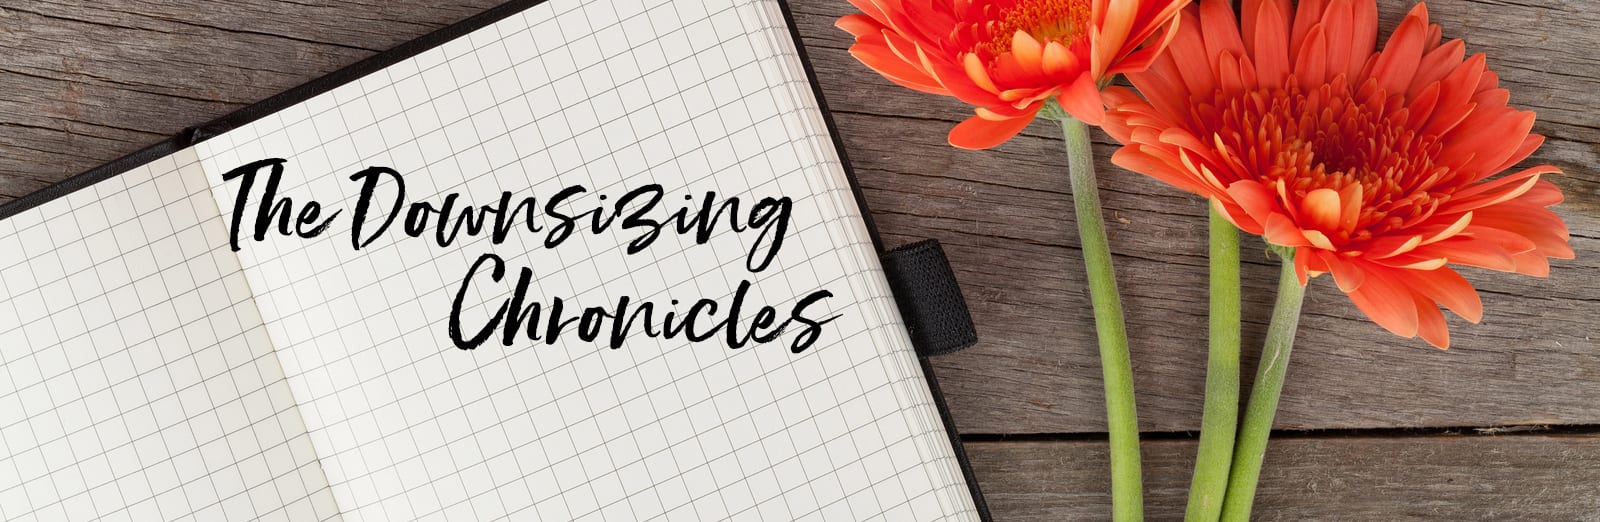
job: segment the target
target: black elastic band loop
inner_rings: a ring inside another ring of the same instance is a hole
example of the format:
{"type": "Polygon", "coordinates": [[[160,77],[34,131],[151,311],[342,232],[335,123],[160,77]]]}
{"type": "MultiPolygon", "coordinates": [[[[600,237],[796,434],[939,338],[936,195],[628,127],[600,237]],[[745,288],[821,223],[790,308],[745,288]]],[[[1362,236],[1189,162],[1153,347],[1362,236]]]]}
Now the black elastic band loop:
{"type": "Polygon", "coordinates": [[[880,255],[885,272],[918,355],[925,357],[936,356],[961,350],[976,343],[977,335],[972,319],[948,261],[937,240],[930,239],[896,248],[880,255]]]}

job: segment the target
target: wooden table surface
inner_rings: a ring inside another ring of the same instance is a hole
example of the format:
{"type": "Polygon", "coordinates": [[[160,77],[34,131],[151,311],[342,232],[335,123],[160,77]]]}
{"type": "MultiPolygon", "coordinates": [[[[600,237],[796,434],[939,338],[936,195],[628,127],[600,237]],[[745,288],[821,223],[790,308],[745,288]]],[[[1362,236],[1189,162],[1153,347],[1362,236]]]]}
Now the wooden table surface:
{"type": "MultiPolygon", "coordinates": [[[[1551,162],[1567,172],[1552,179],[1568,196],[1557,210],[1571,227],[1576,261],[1556,261],[1547,280],[1468,269],[1486,304],[1482,325],[1451,318],[1453,347],[1447,352],[1393,336],[1366,320],[1325,277],[1312,282],[1256,509],[1258,519],[1600,520],[1600,353],[1591,337],[1600,294],[1595,268],[1600,262],[1600,116],[1600,15],[1589,0],[1439,0],[1430,7],[1447,38],[1466,38],[1469,52],[1485,51],[1516,106],[1539,111],[1535,130],[1550,139],[1529,162],[1551,162]]],[[[1109,513],[1102,399],[1091,318],[1057,128],[1039,122],[1000,149],[964,152],[945,145],[945,132],[970,112],[959,104],[893,86],[848,57],[848,37],[831,23],[851,9],[845,0],[791,0],[803,36],[874,216],[889,244],[936,237],[946,246],[980,329],[980,345],[936,361],[937,373],[992,509],[999,520],[1098,519],[1109,513]]],[[[499,0],[421,1],[4,0],[0,2],[0,201],[15,198],[485,9],[499,0]]],[[[1155,521],[1180,518],[1199,425],[1205,354],[1204,204],[1202,200],[1110,166],[1105,138],[1096,131],[1102,190],[1131,337],[1145,453],[1147,511],[1155,521]]],[[[1276,269],[1257,240],[1244,246],[1246,369],[1263,338],[1276,269]]],[[[1384,35],[1413,2],[1380,0],[1384,35]]]]}

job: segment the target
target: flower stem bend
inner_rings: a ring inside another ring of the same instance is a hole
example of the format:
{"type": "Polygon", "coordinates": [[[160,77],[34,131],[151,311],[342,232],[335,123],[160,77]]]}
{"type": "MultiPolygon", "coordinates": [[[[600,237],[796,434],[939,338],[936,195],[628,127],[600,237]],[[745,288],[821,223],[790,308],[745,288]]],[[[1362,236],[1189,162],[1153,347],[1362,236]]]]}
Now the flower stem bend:
{"type": "Polygon", "coordinates": [[[1054,116],[1061,124],[1068,154],[1071,186],[1098,337],[1105,393],[1112,474],[1113,520],[1119,521],[1142,521],[1142,487],[1139,440],[1131,364],[1121,303],[1112,267],[1112,262],[1099,199],[1088,128],[1084,123],[1063,113],[1054,116]]]}
{"type": "Polygon", "coordinates": [[[1300,283],[1294,267],[1292,250],[1274,248],[1282,258],[1278,294],[1267,336],[1243,422],[1239,430],[1221,520],[1231,522],[1244,522],[1248,521],[1273,420],[1279,400],[1299,319],[1305,288],[1300,283]]]}
{"type": "Polygon", "coordinates": [[[1240,376],[1240,270],[1238,230],[1212,207],[1210,211],[1209,248],[1210,274],[1210,297],[1209,350],[1201,436],[1185,518],[1186,522],[1214,522],[1220,517],[1228,481],[1238,423],[1240,376]]]}

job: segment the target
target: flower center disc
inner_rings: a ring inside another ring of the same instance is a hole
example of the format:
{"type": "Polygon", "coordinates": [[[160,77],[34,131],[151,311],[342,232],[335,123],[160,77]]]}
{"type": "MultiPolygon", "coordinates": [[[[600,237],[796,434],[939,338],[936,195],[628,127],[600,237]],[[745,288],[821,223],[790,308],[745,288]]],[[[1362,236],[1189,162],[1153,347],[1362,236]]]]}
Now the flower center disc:
{"type": "Polygon", "coordinates": [[[1406,227],[1430,216],[1453,193],[1453,185],[1447,182],[1450,169],[1433,163],[1441,148],[1436,136],[1423,134],[1407,125],[1407,111],[1377,95],[1360,97],[1342,80],[1304,93],[1293,80],[1287,88],[1272,88],[1246,92],[1196,107],[1194,115],[1227,149],[1224,156],[1230,158],[1233,174],[1218,173],[1224,183],[1251,178],[1275,190],[1281,185],[1288,201],[1300,201],[1317,188],[1338,191],[1345,206],[1360,201],[1358,220],[1322,230],[1335,244],[1366,240],[1375,234],[1406,227]]]}
{"type": "Polygon", "coordinates": [[[1010,52],[1014,34],[1020,29],[1042,44],[1055,40],[1070,48],[1076,40],[1086,36],[1091,12],[1089,0],[1064,0],[1044,1],[1016,0],[990,3],[982,7],[982,20],[972,20],[975,32],[981,31],[985,34],[976,39],[979,43],[973,50],[987,52],[989,57],[1010,52]]]}

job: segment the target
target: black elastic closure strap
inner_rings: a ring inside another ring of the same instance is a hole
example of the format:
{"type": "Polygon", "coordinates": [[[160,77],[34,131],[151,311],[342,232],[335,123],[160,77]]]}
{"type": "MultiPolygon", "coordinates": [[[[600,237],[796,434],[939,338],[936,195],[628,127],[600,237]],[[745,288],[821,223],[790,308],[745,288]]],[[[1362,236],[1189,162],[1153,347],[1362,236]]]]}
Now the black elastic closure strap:
{"type": "Polygon", "coordinates": [[[930,239],[895,248],[880,255],[881,262],[918,355],[924,357],[936,356],[961,350],[976,343],[977,335],[971,316],[949,263],[937,240],[930,239]]]}

